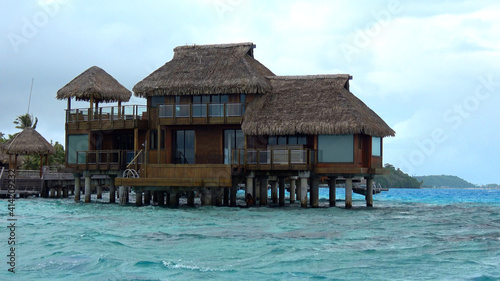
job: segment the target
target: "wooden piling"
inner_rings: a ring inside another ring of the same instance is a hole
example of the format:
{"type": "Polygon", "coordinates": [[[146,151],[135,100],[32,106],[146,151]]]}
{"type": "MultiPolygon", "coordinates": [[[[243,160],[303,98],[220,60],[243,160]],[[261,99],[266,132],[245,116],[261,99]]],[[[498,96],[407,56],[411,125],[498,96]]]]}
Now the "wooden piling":
{"type": "Polygon", "coordinates": [[[307,181],[308,183],[308,178],[302,177],[300,179],[300,185],[301,193],[300,191],[301,201],[301,207],[306,208],[307,208],[307,199],[308,191],[307,193],[308,186],[307,181]]]}
{"type": "Polygon", "coordinates": [[[136,191],[136,206],[139,207],[143,206],[143,192],[141,191],[136,191]]]}
{"type": "Polygon", "coordinates": [[[267,177],[261,177],[260,179],[259,177],[260,193],[260,205],[262,206],[266,206],[268,203],[268,181],[267,177]]]}
{"type": "Polygon", "coordinates": [[[116,201],[116,192],[115,181],[115,177],[110,177],[109,183],[110,187],[110,191],[109,200],[110,203],[115,203],[116,201]]]}
{"type": "Polygon", "coordinates": [[[85,178],[85,203],[90,203],[91,201],[91,192],[92,194],[91,187],[91,177],[89,173],[88,172],[84,174],[85,178]]]}
{"type": "Polygon", "coordinates": [[[193,191],[188,191],[187,194],[187,205],[191,207],[194,207],[195,205],[195,192],[193,191]]]}
{"type": "Polygon", "coordinates": [[[233,181],[232,186],[230,190],[230,204],[228,204],[232,207],[235,207],[236,205],[236,199],[238,187],[238,181],[234,180],[233,181]]]}
{"type": "Polygon", "coordinates": [[[315,176],[311,178],[310,195],[310,203],[311,207],[315,208],[319,207],[319,178],[315,176]]]}
{"type": "Polygon", "coordinates": [[[278,195],[277,180],[272,180],[274,181],[270,181],[271,187],[271,199],[273,204],[279,203],[278,202],[278,195]]]}
{"type": "Polygon", "coordinates": [[[158,191],[156,192],[157,194],[158,206],[164,206],[165,204],[165,192],[163,191],[158,191]]]}
{"type": "Polygon", "coordinates": [[[248,200],[247,203],[247,207],[253,206],[254,200],[254,184],[253,186],[254,179],[253,172],[252,174],[247,176],[246,180],[245,189],[245,199],[249,198],[251,198],[250,203],[248,200]],[[249,196],[250,194],[250,197],[249,196]]]}
{"type": "Polygon", "coordinates": [[[365,194],[366,206],[369,207],[373,207],[373,177],[368,177],[366,180],[366,196],[365,194]]]}
{"type": "Polygon", "coordinates": [[[102,186],[101,184],[98,184],[97,189],[97,199],[102,199],[102,195],[103,191],[102,186]]]}
{"type": "Polygon", "coordinates": [[[169,207],[174,208],[180,207],[179,206],[179,194],[175,192],[171,192],[173,193],[168,193],[170,194],[169,199],[169,207]]]}
{"type": "Polygon", "coordinates": [[[352,208],[352,178],[346,178],[345,181],[345,208],[348,209],[352,208]]]}
{"type": "Polygon", "coordinates": [[[151,203],[151,191],[144,191],[144,205],[150,205],[151,203]]]}
{"type": "Polygon", "coordinates": [[[119,186],[119,204],[122,205],[126,205],[127,203],[128,191],[128,187],[124,186],[119,186]]]}
{"type": "Polygon", "coordinates": [[[229,197],[230,192],[229,187],[224,187],[223,204],[225,206],[229,206],[230,202],[230,197],[229,199],[230,195],[229,197]]]}
{"type": "Polygon", "coordinates": [[[75,184],[74,182],[75,187],[74,196],[74,200],[75,202],[79,202],[80,201],[80,197],[81,191],[80,192],[81,186],[81,174],[74,174],[74,176],[75,184]]]}
{"type": "Polygon", "coordinates": [[[285,178],[283,177],[279,177],[279,206],[285,206],[285,178]]]}
{"type": "Polygon", "coordinates": [[[290,178],[290,204],[291,204],[295,203],[296,197],[296,179],[290,178]]]}
{"type": "Polygon", "coordinates": [[[329,201],[330,207],[332,207],[336,206],[336,177],[330,177],[329,180],[328,184],[329,186],[329,201]]]}

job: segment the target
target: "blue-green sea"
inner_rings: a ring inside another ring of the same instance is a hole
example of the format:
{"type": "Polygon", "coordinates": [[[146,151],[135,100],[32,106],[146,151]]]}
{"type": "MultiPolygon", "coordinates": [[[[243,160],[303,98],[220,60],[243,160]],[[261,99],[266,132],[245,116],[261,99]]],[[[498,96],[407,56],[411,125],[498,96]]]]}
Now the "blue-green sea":
{"type": "MultiPolygon", "coordinates": [[[[337,189],[338,207],[332,208],[303,209],[297,204],[280,207],[233,208],[227,207],[183,207],[172,209],[156,206],[136,207],[132,204],[125,206],[105,203],[106,197],[100,202],[93,197],[93,204],[76,203],[71,199],[48,199],[38,198],[18,199],[15,203],[16,226],[15,231],[15,273],[8,272],[9,236],[7,199],[0,200],[0,243],[1,247],[0,280],[500,280],[500,189],[393,189],[374,196],[374,208],[365,208],[364,196],[354,195],[353,209],[343,209],[344,190],[337,189]]],[[[321,205],[327,206],[328,189],[320,189],[321,205]]]]}

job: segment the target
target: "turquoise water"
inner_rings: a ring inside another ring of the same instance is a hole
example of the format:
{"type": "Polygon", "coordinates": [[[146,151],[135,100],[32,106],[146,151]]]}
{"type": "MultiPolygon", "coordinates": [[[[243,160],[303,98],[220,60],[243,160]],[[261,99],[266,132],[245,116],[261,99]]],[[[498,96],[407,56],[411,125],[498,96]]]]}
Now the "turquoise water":
{"type": "MultiPolygon", "coordinates": [[[[0,243],[1,247],[0,280],[317,280],[500,280],[500,190],[476,189],[436,189],[402,190],[394,189],[374,196],[374,208],[365,208],[362,196],[354,195],[353,209],[334,208],[302,209],[297,205],[282,208],[264,207],[249,208],[205,207],[171,209],[154,206],[140,207],[101,203],[84,204],[68,199],[19,199],[16,203],[16,274],[7,272],[8,237],[7,200],[0,200],[0,243]]],[[[343,207],[343,190],[337,189],[338,206],[343,207]]],[[[327,204],[327,189],[320,192],[322,206],[327,204]]]]}

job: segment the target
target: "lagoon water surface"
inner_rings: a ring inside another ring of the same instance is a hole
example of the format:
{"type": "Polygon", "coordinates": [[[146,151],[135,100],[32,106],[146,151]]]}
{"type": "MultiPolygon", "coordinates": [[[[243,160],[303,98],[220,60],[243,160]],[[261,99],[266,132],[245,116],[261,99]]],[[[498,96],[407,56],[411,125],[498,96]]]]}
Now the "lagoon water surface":
{"type": "MultiPolygon", "coordinates": [[[[140,207],[101,203],[76,203],[71,199],[17,199],[16,204],[16,274],[8,273],[8,203],[4,198],[0,202],[1,225],[0,236],[1,253],[0,280],[317,280],[500,280],[500,189],[393,189],[374,196],[374,208],[365,208],[362,196],[354,195],[353,209],[333,208],[303,209],[299,206],[240,208],[218,207],[184,207],[173,209],[154,206],[140,207]]],[[[327,188],[320,190],[321,204],[327,205],[327,188]]],[[[337,189],[338,205],[342,207],[343,189],[337,189]]]]}

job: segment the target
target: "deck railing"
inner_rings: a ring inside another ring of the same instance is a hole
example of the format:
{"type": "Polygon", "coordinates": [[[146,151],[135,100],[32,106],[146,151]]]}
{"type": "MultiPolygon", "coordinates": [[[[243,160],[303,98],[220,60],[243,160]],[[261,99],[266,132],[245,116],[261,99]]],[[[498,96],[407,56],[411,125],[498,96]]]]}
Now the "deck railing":
{"type": "Polygon", "coordinates": [[[66,110],[66,123],[72,123],[90,121],[107,121],[130,120],[142,120],[144,117],[144,113],[147,112],[147,105],[125,105],[123,106],[117,106],[101,107],[97,109],[86,108],[82,109],[72,109],[66,110]]]}
{"type": "Polygon", "coordinates": [[[272,170],[277,169],[300,170],[305,168],[310,169],[316,162],[316,154],[314,150],[308,149],[235,149],[232,153],[231,165],[240,166],[245,166],[246,168],[260,170],[272,170]]]}
{"type": "Polygon", "coordinates": [[[76,162],[72,165],[77,165],[77,167],[85,167],[87,170],[90,167],[95,167],[95,169],[100,169],[104,168],[116,170],[121,170],[125,168],[130,164],[137,166],[144,163],[145,155],[142,151],[114,150],[99,150],[95,151],[76,151],[76,162]]]}
{"type": "Polygon", "coordinates": [[[240,103],[203,103],[199,104],[163,104],[158,106],[159,118],[205,118],[230,117],[241,117],[244,112],[244,104],[240,103]]]}

